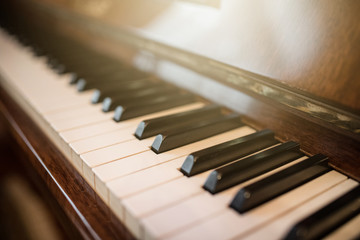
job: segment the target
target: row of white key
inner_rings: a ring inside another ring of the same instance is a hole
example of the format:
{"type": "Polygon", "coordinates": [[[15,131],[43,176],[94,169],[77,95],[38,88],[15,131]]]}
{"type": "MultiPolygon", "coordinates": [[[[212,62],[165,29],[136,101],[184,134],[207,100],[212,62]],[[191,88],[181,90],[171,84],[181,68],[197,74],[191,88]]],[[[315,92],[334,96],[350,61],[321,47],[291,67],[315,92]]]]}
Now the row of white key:
{"type": "Polygon", "coordinates": [[[197,103],[118,123],[111,120],[112,113],[103,114],[98,106],[89,105],[91,91],[75,95],[75,88],[69,87],[66,75],[62,77],[55,74],[45,66],[44,59],[34,58],[23,48],[2,36],[1,43],[7,46],[5,53],[1,57],[1,71],[14,83],[16,87],[59,134],[62,138],[80,158],[74,158],[73,163],[89,183],[137,237],[153,239],[154,238],[197,239],[201,238],[218,239],[229,239],[248,234],[261,234],[254,231],[272,220],[281,221],[282,217],[298,206],[307,206],[309,201],[329,192],[333,198],[341,185],[344,192],[357,184],[336,172],[331,172],[260,207],[244,215],[240,215],[227,207],[230,201],[240,186],[235,187],[213,196],[201,189],[208,172],[189,178],[184,177],[178,170],[187,154],[226,141],[255,132],[250,127],[243,127],[176,149],[160,154],[153,153],[149,148],[152,140],[138,141],[132,134],[141,120],[202,107],[203,103],[197,103]],[[279,205],[285,205],[275,213],[270,210],[279,205]],[[21,72],[13,63],[22,63],[21,72]],[[55,94],[47,89],[57,89],[55,94]]]}

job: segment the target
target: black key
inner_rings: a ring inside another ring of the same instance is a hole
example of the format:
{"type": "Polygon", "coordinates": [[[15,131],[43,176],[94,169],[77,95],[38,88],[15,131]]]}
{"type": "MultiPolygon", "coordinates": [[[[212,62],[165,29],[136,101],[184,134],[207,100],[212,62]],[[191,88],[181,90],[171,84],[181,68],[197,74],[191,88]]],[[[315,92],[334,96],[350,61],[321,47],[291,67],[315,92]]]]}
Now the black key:
{"type": "Polygon", "coordinates": [[[77,89],[79,92],[94,88],[98,88],[100,86],[108,84],[109,81],[126,81],[144,78],[149,77],[148,75],[142,72],[138,71],[130,70],[125,70],[127,71],[122,71],[115,73],[114,72],[110,72],[104,75],[101,74],[87,78],[82,78],[78,80],[77,85],[77,89]]]}
{"type": "Polygon", "coordinates": [[[256,152],[273,145],[278,143],[278,141],[274,139],[274,133],[269,130],[264,130],[252,134],[229,141],[215,146],[192,153],[188,155],[183,164],[180,170],[184,175],[188,176],[192,176],[199,173],[218,167],[222,165],[256,152]]]}
{"type": "Polygon", "coordinates": [[[205,107],[185,112],[179,113],[157,118],[145,120],[140,123],[137,128],[134,135],[139,139],[144,139],[149,137],[154,136],[162,132],[170,130],[170,129],[186,125],[192,124],[203,119],[207,119],[212,118],[216,116],[221,116],[221,107],[217,105],[210,105],[205,107]]]}
{"type": "Polygon", "coordinates": [[[70,84],[72,85],[77,84],[77,83],[80,78],[74,71],[72,74],[71,72],[71,75],[69,83],[70,84]]]}
{"type": "Polygon", "coordinates": [[[47,61],[47,66],[52,69],[55,69],[58,64],[59,66],[59,62],[56,58],[49,56],[48,56],[47,61]]]}
{"type": "Polygon", "coordinates": [[[106,97],[112,97],[125,93],[129,91],[138,90],[142,90],[148,88],[157,86],[162,83],[158,80],[144,78],[146,79],[144,79],[125,81],[118,82],[118,81],[113,82],[109,82],[107,86],[104,86],[99,88],[95,90],[90,101],[94,104],[102,102],[106,97]]]}
{"type": "Polygon", "coordinates": [[[64,65],[65,69],[64,72],[68,72],[73,74],[73,76],[70,81],[69,83],[72,84],[76,84],[82,79],[83,83],[78,85],[77,87],[84,90],[87,82],[92,81],[92,79],[102,79],[112,77],[114,74],[114,72],[119,71],[123,69],[126,69],[126,67],[118,63],[117,64],[113,64],[103,67],[100,69],[96,66],[105,64],[106,63],[89,64],[82,62],[79,64],[75,63],[71,65],[66,63],[64,65]]]}
{"type": "Polygon", "coordinates": [[[94,73],[98,71],[103,71],[103,69],[110,69],[108,68],[116,69],[120,68],[125,65],[118,61],[109,59],[101,56],[93,52],[89,52],[88,50],[79,50],[81,51],[69,52],[68,54],[64,55],[58,55],[58,58],[70,69],[78,70],[83,71],[84,74],[89,73],[94,73]],[[88,67],[92,67],[93,68],[88,68],[88,67]]]}
{"type": "Polygon", "coordinates": [[[243,188],[239,190],[230,205],[231,207],[241,213],[248,211],[257,206],[295,188],[331,170],[327,163],[328,158],[324,155],[318,154],[290,167],[243,188]]]}
{"type": "Polygon", "coordinates": [[[106,97],[103,102],[102,111],[104,112],[108,112],[113,110],[118,106],[123,106],[123,107],[131,105],[131,106],[139,104],[140,106],[145,100],[145,102],[162,95],[177,94],[175,93],[180,91],[179,90],[173,86],[163,84],[165,85],[139,90],[133,90],[114,97],[106,97]]]}
{"type": "Polygon", "coordinates": [[[157,135],[151,147],[152,150],[156,153],[161,153],[184,145],[192,143],[196,141],[204,139],[215,135],[238,127],[243,126],[243,124],[238,114],[231,114],[226,116],[222,116],[209,120],[201,121],[191,126],[186,128],[182,127],[178,129],[173,130],[157,135]]]}
{"type": "Polygon", "coordinates": [[[40,47],[40,46],[36,44],[37,45],[33,45],[32,51],[34,55],[40,57],[40,56],[44,56],[45,54],[45,53],[44,49],[40,47]]]}
{"type": "Polygon", "coordinates": [[[289,240],[294,239],[320,239],[333,231],[360,213],[360,186],[357,186],[352,190],[319,210],[308,217],[302,220],[293,227],[288,234],[285,239],[289,240]]]}
{"type": "Polygon", "coordinates": [[[138,71],[134,69],[118,63],[110,63],[112,64],[100,63],[94,64],[90,63],[92,64],[84,64],[83,66],[73,67],[75,72],[76,71],[79,75],[80,77],[85,79],[90,82],[97,81],[98,81],[98,78],[109,78],[115,75],[122,75],[138,71]]]}
{"type": "Polygon", "coordinates": [[[299,144],[294,142],[288,142],[275,147],[257,154],[235,162],[219,168],[210,173],[203,187],[207,190],[213,194],[219,192],[235,185],[246,181],[250,179],[272,170],[283,165],[301,157],[304,156],[301,152],[299,148],[299,144]]]}
{"type": "Polygon", "coordinates": [[[140,105],[140,103],[126,106],[120,106],[116,107],[114,116],[113,120],[117,122],[137,117],[156,112],[161,111],[180,106],[191,103],[195,101],[195,96],[189,93],[179,93],[181,94],[176,94],[164,95],[156,97],[147,101],[143,101],[140,105]]]}

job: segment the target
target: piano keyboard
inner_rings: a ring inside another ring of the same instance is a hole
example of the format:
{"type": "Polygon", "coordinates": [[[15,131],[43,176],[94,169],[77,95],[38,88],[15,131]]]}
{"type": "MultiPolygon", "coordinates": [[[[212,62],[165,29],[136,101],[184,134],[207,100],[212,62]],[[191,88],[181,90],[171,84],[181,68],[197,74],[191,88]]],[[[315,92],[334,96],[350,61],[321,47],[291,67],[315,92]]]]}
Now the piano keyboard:
{"type": "Polygon", "coordinates": [[[327,158],[320,154],[310,157],[301,152],[299,144],[292,142],[280,143],[270,130],[257,131],[243,123],[238,115],[147,74],[120,63],[116,63],[96,53],[89,53],[83,48],[73,48],[73,52],[67,51],[66,46],[56,50],[61,58],[70,60],[64,64],[56,58],[33,55],[42,49],[23,46],[13,37],[0,30],[0,68],[2,85],[17,100],[39,125],[116,215],[138,239],[316,239],[324,236],[328,239],[351,239],[359,237],[359,187],[357,182],[327,166],[327,158]]]}

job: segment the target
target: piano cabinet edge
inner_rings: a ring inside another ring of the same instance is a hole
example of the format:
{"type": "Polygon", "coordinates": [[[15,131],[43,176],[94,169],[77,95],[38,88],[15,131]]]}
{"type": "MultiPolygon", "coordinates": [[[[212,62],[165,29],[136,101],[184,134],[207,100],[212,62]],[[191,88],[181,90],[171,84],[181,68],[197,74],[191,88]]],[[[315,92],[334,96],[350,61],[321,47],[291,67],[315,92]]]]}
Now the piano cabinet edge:
{"type": "Polygon", "coordinates": [[[299,113],[279,104],[275,104],[270,101],[266,102],[258,99],[252,98],[251,103],[251,107],[247,107],[245,122],[257,129],[269,128],[274,131],[277,138],[282,141],[295,141],[300,143],[301,150],[310,155],[321,153],[329,157],[329,163],[333,168],[360,182],[360,141],[353,137],[349,137],[348,132],[339,130],[334,126],[320,121],[304,114],[299,113]]]}
{"type": "Polygon", "coordinates": [[[35,172],[37,176],[40,176],[41,184],[46,186],[59,206],[61,206],[67,217],[79,232],[84,239],[135,239],[126,228],[116,217],[108,207],[60,152],[55,146],[16,102],[0,86],[0,111],[7,121],[11,132],[17,143],[19,148],[27,158],[26,166],[30,166],[30,173],[35,172]]]}

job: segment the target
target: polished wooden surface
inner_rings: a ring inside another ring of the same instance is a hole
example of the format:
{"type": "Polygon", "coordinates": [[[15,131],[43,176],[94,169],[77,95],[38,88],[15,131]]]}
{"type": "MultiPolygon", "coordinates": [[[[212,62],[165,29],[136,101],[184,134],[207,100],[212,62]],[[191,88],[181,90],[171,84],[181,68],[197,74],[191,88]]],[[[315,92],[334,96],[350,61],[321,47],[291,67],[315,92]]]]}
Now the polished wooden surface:
{"type": "MultiPolygon", "coordinates": [[[[344,106],[359,114],[360,108],[360,97],[358,93],[360,89],[360,72],[359,68],[360,62],[360,2],[355,0],[339,1],[314,1],[308,0],[295,3],[283,0],[278,0],[270,2],[264,0],[256,1],[221,0],[218,8],[197,4],[190,1],[176,1],[142,0],[108,1],[86,0],[77,1],[57,0],[57,5],[121,29],[125,28],[147,38],[242,69],[264,76],[290,87],[344,106]]],[[[40,2],[51,2],[55,1],[40,0],[40,2]]]]}
{"type": "Polygon", "coordinates": [[[0,107],[2,113],[11,126],[11,129],[18,143],[27,155],[29,165],[35,170],[50,191],[74,226],[78,229],[81,235],[85,239],[133,239],[128,230],[124,227],[100,198],[96,195],[94,191],[60,152],[45,135],[40,130],[18,105],[11,98],[1,87],[0,89],[0,98],[1,102],[0,107]]]}

